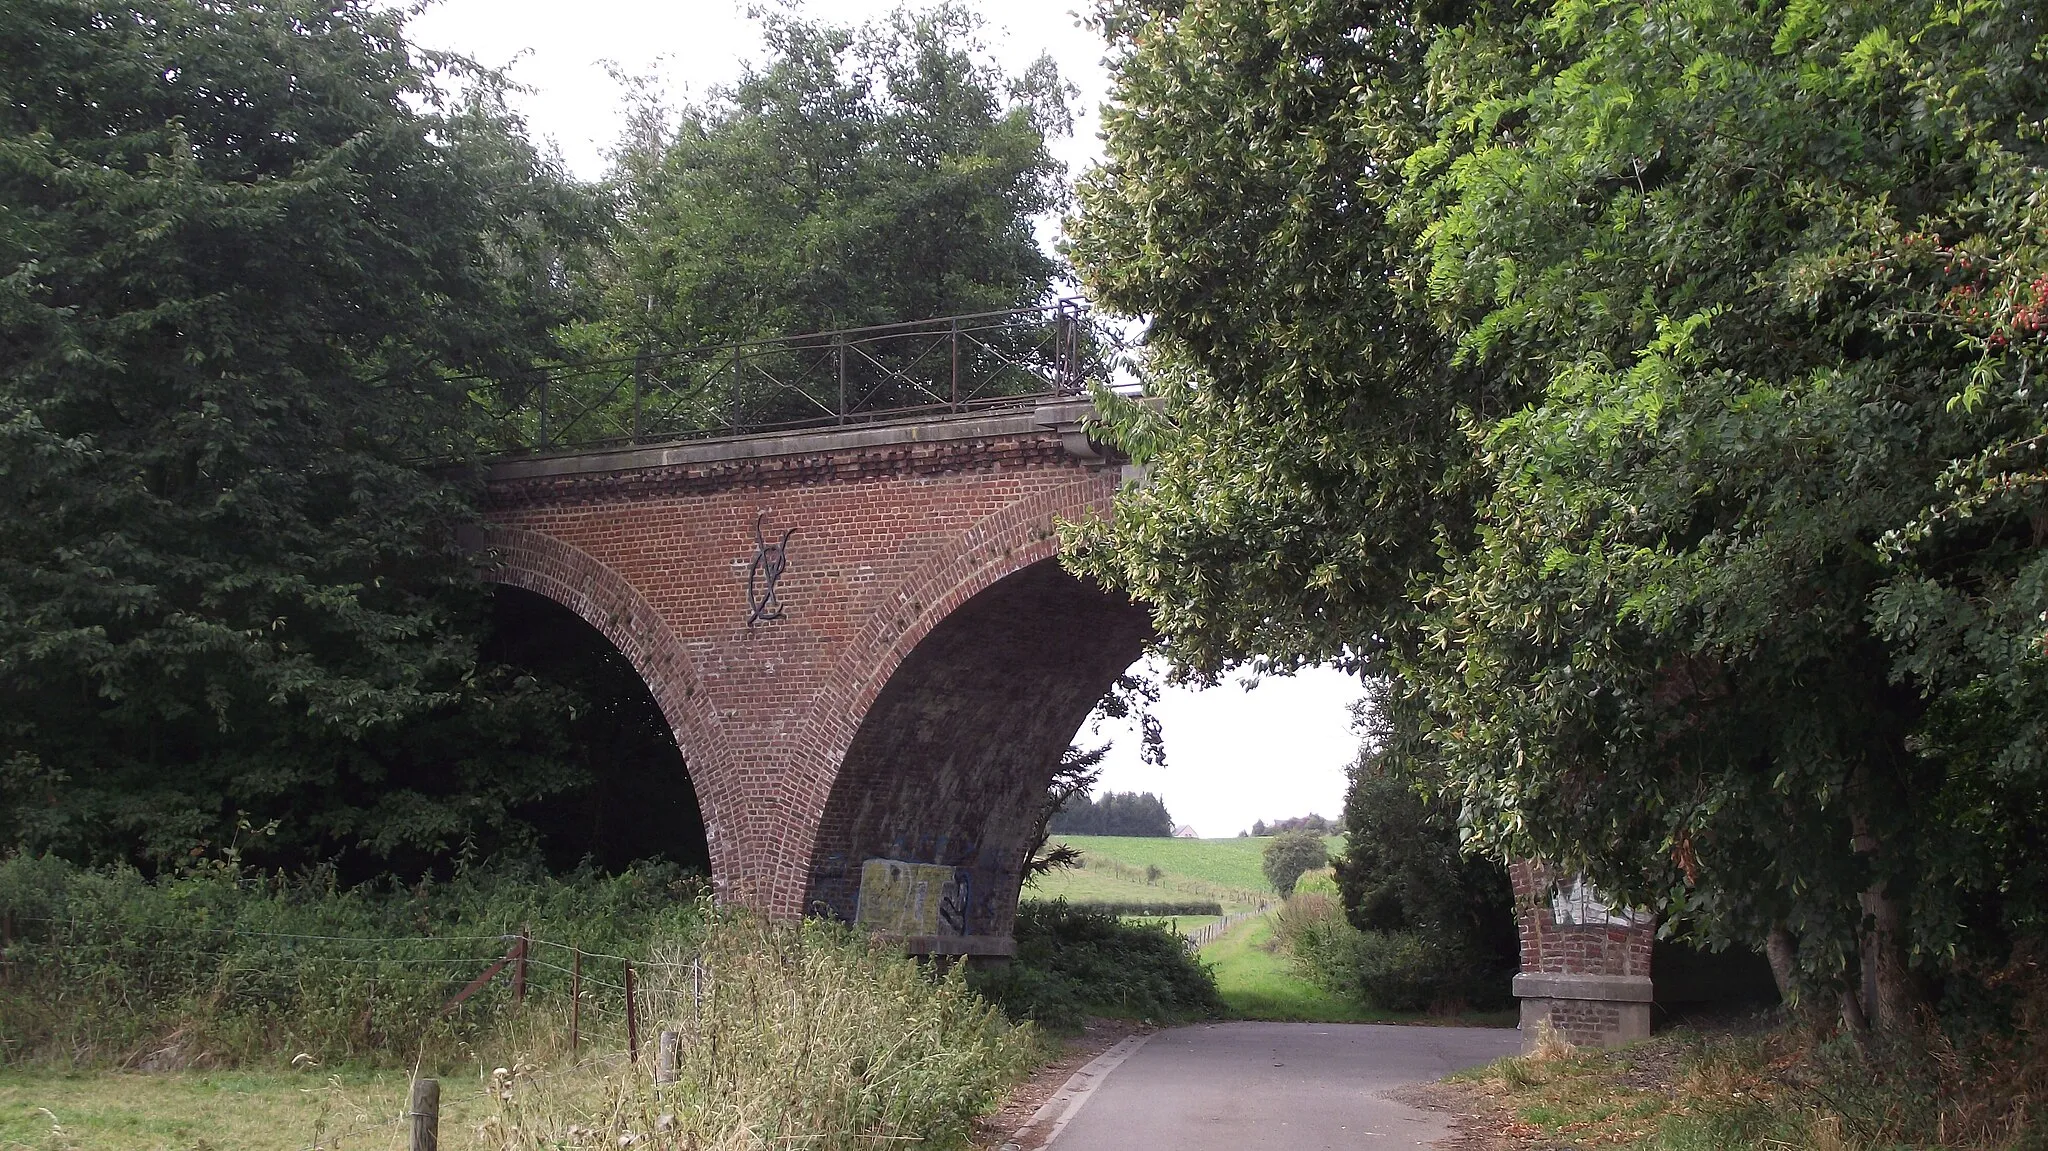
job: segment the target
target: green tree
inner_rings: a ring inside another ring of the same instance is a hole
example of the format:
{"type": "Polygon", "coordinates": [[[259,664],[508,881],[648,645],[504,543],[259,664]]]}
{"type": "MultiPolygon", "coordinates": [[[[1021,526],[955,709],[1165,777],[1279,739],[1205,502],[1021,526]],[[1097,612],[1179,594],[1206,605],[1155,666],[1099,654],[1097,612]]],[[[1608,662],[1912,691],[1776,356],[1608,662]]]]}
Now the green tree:
{"type": "Polygon", "coordinates": [[[1421,932],[1462,968],[1484,971],[1498,983],[1518,964],[1520,949],[1507,870],[1495,859],[1461,850],[1455,809],[1440,800],[1425,798],[1410,784],[1388,775],[1378,754],[1366,752],[1353,764],[1345,811],[1346,847],[1333,866],[1348,920],[1363,932],[1421,932]]]}
{"type": "MultiPolygon", "coordinates": [[[[1045,302],[1061,267],[1037,244],[1033,221],[1065,203],[1065,169],[1047,150],[1047,138],[1070,131],[1069,87],[1046,56],[1013,78],[984,57],[978,18],[959,5],[946,4],[853,29],[773,11],[763,18],[768,60],[745,70],[738,83],[672,112],[651,101],[639,109],[613,175],[623,209],[615,258],[604,278],[608,317],[580,338],[628,356],[641,348],[676,349],[1028,306],[1045,302]]],[[[819,409],[766,379],[799,380],[818,366],[797,357],[733,375],[716,362],[672,369],[667,382],[689,396],[696,419],[747,425],[815,417],[819,409]]],[[[871,352],[884,361],[915,355],[887,345],[871,352]]]]}
{"type": "Polygon", "coordinates": [[[1119,434],[1153,468],[1150,488],[1126,493],[1115,523],[1076,530],[1077,564],[1154,602],[1169,652],[1199,675],[1234,661],[1340,659],[1384,678],[1391,768],[1453,795],[1472,846],[1576,866],[1705,943],[1771,942],[1813,988],[1840,989],[1848,1018],[1903,1029],[1924,975],[2000,961],[2043,928],[2031,839],[2044,779],[2039,735],[2042,410],[2028,383],[2042,353],[2043,56],[2037,16],[2027,4],[1800,3],[1769,10],[1705,0],[1379,11],[1362,23],[1347,5],[1198,2],[1110,7],[1119,75],[1106,167],[1086,180],[1073,252],[1091,289],[1119,309],[1152,315],[1162,412],[1125,409],[1119,434]]]}
{"type": "Polygon", "coordinates": [[[487,603],[456,543],[456,527],[472,518],[470,477],[418,462],[464,459],[475,432],[466,375],[499,375],[553,349],[547,333],[575,313],[563,285],[596,227],[590,200],[524,142],[490,74],[410,48],[397,14],[352,0],[23,0],[0,9],[0,487],[0,819],[10,840],[86,858],[131,855],[158,862],[233,833],[239,813],[283,820],[276,840],[322,856],[346,844],[386,853],[505,829],[512,808],[574,783],[546,753],[564,700],[537,685],[477,671],[474,644],[487,603]],[[438,81],[459,76],[472,95],[457,100],[438,81]]]}
{"type": "Polygon", "coordinates": [[[1291,895],[1302,874],[1329,865],[1329,853],[1322,835],[1310,831],[1287,831],[1277,835],[1264,847],[1262,855],[1262,871],[1273,888],[1284,897],[1291,895]]]}

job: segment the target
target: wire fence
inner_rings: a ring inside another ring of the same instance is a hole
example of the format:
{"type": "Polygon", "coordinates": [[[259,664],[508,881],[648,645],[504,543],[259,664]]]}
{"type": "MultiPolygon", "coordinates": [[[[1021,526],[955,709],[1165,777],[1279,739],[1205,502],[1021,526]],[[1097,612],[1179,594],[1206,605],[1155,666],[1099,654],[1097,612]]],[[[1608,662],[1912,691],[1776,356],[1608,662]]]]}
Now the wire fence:
{"type": "Polygon", "coordinates": [[[1182,932],[1193,947],[1199,949],[1217,941],[1237,926],[1266,914],[1271,905],[1263,904],[1257,909],[1252,911],[1228,913],[1219,920],[1182,932]]]}
{"type": "Polygon", "coordinates": [[[633,956],[521,930],[489,934],[348,935],[261,930],[199,922],[163,923],[10,914],[0,934],[0,986],[18,1004],[142,1003],[171,1017],[183,1005],[216,1004],[310,1039],[344,1030],[357,1037],[355,1050],[392,1053],[417,1046],[433,1034],[447,1040],[477,1034],[531,1006],[561,1020],[569,1052],[594,1044],[637,1056],[644,1023],[697,1017],[708,979],[704,963],[696,957],[633,956]]]}

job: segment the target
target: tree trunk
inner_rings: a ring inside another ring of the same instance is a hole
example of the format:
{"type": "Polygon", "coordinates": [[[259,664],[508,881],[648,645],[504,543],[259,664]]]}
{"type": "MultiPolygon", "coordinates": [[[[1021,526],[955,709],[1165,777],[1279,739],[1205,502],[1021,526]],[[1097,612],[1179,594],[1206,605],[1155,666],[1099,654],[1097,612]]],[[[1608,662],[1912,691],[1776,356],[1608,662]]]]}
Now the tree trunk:
{"type": "Polygon", "coordinates": [[[1904,1037],[1912,1032],[1919,999],[1907,963],[1903,908],[1882,881],[1862,894],[1861,903],[1865,918],[1861,952],[1866,981],[1871,990],[1870,1014],[1875,1033],[1890,1038],[1904,1037]]]}
{"type": "Polygon", "coordinates": [[[1851,778],[1851,826],[1853,851],[1865,857],[1875,873],[1868,888],[1858,897],[1862,916],[1859,948],[1865,993],[1861,1007],[1868,1026],[1881,1038],[1900,1039],[1910,1035],[1919,1001],[1907,963],[1903,906],[1880,871],[1882,844],[1872,829],[1868,813],[1872,799],[1868,766],[1858,766],[1851,778]]]}
{"type": "Polygon", "coordinates": [[[1797,989],[1793,981],[1796,968],[1797,943],[1783,924],[1779,923],[1772,926],[1766,940],[1766,955],[1782,1003],[1788,1010],[1797,1006],[1797,989]]]}
{"type": "Polygon", "coordinates": [[[1843,1028],[1853,1037],[1860,1046],[1867,1046],[1869,1035],[1869,1024],[1859,996],[1854,990],[1846,989],[1841,992],[1840,1003],[1843,1028]]]}

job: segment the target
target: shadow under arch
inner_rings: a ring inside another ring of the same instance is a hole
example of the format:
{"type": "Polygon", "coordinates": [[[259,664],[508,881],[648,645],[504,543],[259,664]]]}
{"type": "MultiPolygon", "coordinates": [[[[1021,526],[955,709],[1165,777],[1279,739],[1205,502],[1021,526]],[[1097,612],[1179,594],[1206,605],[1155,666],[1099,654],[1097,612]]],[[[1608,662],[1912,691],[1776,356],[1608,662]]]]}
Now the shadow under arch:
{"type": "Polygon", "coordinates": [[[1064,571],[1050,557],[1030,564],[988,585],[933,626],[894,670],[861,718],[829,793],[814,841],[805,911],[849,921],[859,912],[863,866],[873,859],[953,868],[957,877],[944,933],[976,940],[1008,938],[1014,918],[1020,875],[1041,802],[1063,750],[1117,676],[1138,659],[1154,635],[1147,612],[1132,601],[1064,571]]]}
{"type": "Polygon", "coordinates": [[[480,572],[486,582],[521,590],[553,604],[582,622],[623,659],[645,687],[674,741],[700,816],[714,884],[722,888],[726,879],[738,871],[733,837],[720,835],[721,817],[735,807],[717,769],[728,754],[728,741],[707,696],[696,683],[687,655],[657,610],[619,574],[582,550],[538,532],[495,526],[486,529],[476,543],[493,561],[480,572]]]}
{"type": "Polygon", "coordinates": [[[498,584],[493,595],[492,627],[482,654],[489,662],[575,696],[574,711],[566,718],[566,744],[544,750],[558,768],[579,772],[585,783],[520,805],[516,813],[538,834],[537,847],[551,869],[560,872],[588,863],[614,874],[637,862],[658,859],[708,874],[711,864],[704,820],[684,755],[662,710],[632,662],[589,623],[556,601],[513,585],[498,584]]]}

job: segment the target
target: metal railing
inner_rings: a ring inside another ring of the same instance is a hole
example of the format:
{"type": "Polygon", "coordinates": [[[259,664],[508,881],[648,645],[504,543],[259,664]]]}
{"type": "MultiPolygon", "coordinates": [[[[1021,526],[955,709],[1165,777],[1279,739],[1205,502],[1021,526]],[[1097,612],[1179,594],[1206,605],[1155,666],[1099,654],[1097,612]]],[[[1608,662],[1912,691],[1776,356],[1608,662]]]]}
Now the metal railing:
{"type": "Polygon", "coordinates": [[[1124,348],[1117,333],[1095,322],[1085,301],[1065,299],[1043,306],[669,350],[644,349],[637,355],[539,367],[478,396],[488,414],[489,448],[503,454],[549,453],[1020,407],[1084,393],[1087,378],[1108,378],[1124,348]]]}

